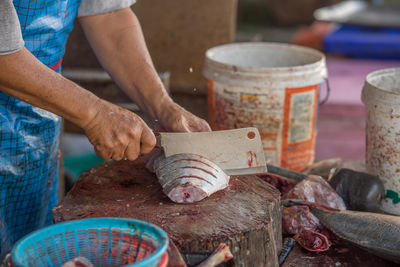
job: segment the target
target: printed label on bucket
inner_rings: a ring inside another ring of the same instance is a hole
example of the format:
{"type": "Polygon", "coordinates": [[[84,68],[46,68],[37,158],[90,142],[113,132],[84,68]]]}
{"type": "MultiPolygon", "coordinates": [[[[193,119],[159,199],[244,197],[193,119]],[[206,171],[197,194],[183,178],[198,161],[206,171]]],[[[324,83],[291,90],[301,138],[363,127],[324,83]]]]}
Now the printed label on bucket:
{"type": "Polygon", "coordinates": [[[300,88],[289,88],[285,90],[285,96],[284,117],[282,137],[282,149],[281,166],[290,169],[300,171],[313,162],[314,157],[315,137],[315,129],[316,115],[318,100],[318,85],[300,88]]]}
{"type": "Polygon", "coordinates": [[[214,81],[209,81],[209,116],[210,124],[213,130],[222,130],[253,126],[259,129],[266,158],[269,163],[295,170],[302,170],[313,161],[314,155],[315,133],[315,126],[318,92],[318,85],[300,88],[270,88],[246,87],[222,84],[214,81]]]}

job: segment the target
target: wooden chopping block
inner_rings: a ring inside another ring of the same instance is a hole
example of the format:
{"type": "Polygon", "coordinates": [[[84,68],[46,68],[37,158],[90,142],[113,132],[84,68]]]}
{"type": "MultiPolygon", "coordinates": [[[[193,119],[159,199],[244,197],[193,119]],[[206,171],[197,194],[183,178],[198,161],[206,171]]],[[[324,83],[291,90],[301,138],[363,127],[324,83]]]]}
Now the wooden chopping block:
{"type": "Polygon", "coordinates": [[[93,168],[82,174],[78,182],[65,198],[53,211],[53,218],[55,223],[77,219],[93,217],[122,217],[138,219],[158,225],[166,231],[169,236],[183,253],[211,253],[222,241],[231,247],[235,263],[239,266],[278,266],[277,256],[282,245],[280,194],[275,188],[255,176],[248,176],[232,177],[228,188],[213,195],[199,202],[191,204],[176,204],[169,200],[162,190],[155,175],[146,170],[143,158],[134,162],[124,161],[108,163],[93,168]]]}

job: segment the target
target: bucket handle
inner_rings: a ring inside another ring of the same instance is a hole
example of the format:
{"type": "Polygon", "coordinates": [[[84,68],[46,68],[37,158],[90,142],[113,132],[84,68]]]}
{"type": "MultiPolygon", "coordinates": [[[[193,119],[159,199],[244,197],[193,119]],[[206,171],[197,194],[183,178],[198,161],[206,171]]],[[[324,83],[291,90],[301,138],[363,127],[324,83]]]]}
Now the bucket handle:
{"type": "Polygon", "coordinates": [[[326,90],[326,95],[322,101],[320,101],[319,106],[321,106],[327,102],[329,98],[330,94],[330,88],[329,79],[327,78],[325,78],[326,90]]]}

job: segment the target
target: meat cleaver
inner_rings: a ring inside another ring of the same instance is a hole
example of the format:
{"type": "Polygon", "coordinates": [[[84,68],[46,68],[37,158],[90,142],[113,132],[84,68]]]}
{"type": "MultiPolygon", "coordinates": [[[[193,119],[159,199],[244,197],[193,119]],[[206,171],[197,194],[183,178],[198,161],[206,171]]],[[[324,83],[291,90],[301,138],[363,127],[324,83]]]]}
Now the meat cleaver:
{"type": "Polygon", "coordinates": [[[227,175],[246,175],[263,173],[267,171],[266,162],[261,139],[257,128],[252,127],[248,128],[244,128],[229,130],[206,132],[176,133],[159,133],[157,137],[157,145],[163,148],[166,157],[183,153],[188,153],[200,155],[215,163],[224,170],[227,175]]]}

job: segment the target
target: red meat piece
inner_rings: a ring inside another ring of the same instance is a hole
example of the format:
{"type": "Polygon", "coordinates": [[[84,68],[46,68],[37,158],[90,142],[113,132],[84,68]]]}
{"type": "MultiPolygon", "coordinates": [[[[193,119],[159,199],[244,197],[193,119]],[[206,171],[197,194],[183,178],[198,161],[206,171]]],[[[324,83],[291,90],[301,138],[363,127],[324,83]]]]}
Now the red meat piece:
{"type": "Polygon", "coordinates": [[[312,214],[307,206],[292,206],[294,207],[284,208],[282,212],[282,220],[283,234],[292,235],[299,233],[305,230],[317,231],[321,226],[318,219],[312,214]]]}
{"type": "Polygon", "coordinates": [[[264,174],[258,175],[258,177],[269,183],[276,188],[281,192],[281,196],[285,194],[293,188],[294,188],[296,184],[297,183],[289,179],[275,174],[270,173],[266,173],[264,174]]]}
{"type": "Polygon", "coordinates": [[[305,179],[297,184],[293,189],[286,193],[283,197],[283,199],[297,199],[312,203],[316,203],[324,206],[336,209],[345,210],[346,208],[345,204],[343,200],[329,184],[329,183],[319,176],[310,175],[305,179]]]}
{"type": "Polygon", "coordinates": [[[322,252],[328,250],[331,245],[331,243],[326,236],[320,233],[313,231],[307,230],[303,230],[302,232],[295,235],[294,238],[302,247],[312,252],[322,252]]]}

